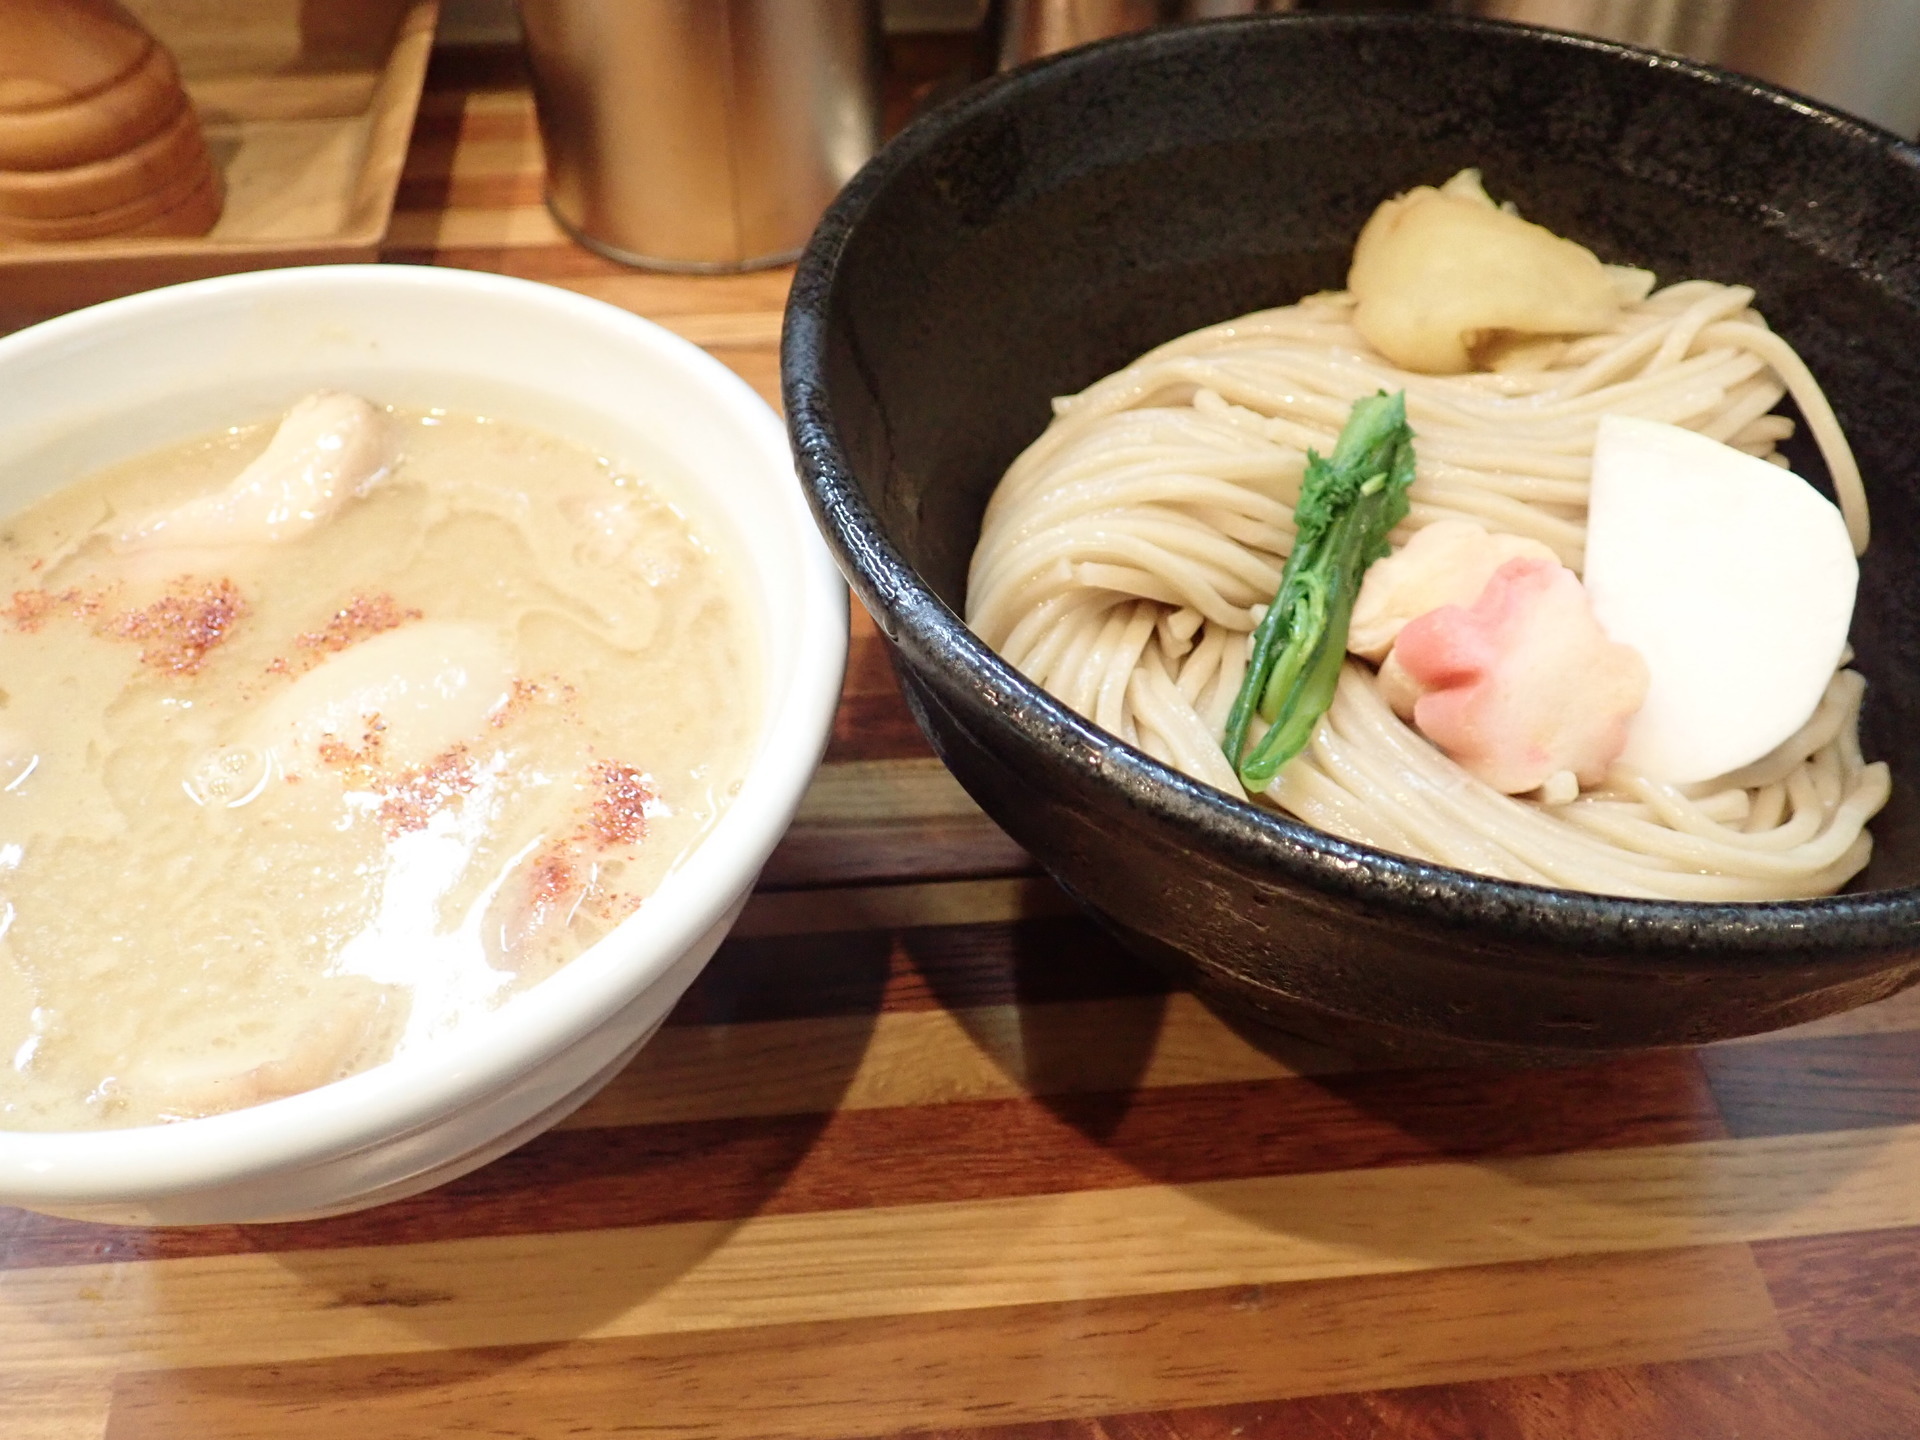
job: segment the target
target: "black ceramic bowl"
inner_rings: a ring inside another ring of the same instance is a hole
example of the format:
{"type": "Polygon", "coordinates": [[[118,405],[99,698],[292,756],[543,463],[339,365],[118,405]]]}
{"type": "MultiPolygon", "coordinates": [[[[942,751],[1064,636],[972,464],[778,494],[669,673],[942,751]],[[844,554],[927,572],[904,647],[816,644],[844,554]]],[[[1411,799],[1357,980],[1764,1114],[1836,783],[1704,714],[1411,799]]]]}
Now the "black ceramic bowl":
{"type": "Polygon", "coordinates": [[[1920,975],[1920,222],[1920,151],[1870,127],[1737,77],[1609,44],[1482,21],[1279,16],[1171,28],[1079,50],[988,83],[913,124],[848,185],[802,257],[787,315],[782,370],[791,433],[818,518],[852,583],[891,642],[909,700],[938,752],[985,810],[1125,941],[1225,1007],[1297,1032],[1420,1048],[1436,1039],[1512,1058],[1701,1041],[1782,1026],[1890,994],[1920,975]],[[1822,379],[1867,473],[1875,516],[1853,636],[1870,687],[1864,743],[1894,767],[1894,800],[1877,821],[1874,863],[1848,894],[1806,902],[1737,905],[1629,901],[1493,881],[1348,843],[1187,780],[1068,711],[988,651],[960,620],[967,562],[987,496],[1006,465],[1048,423],[1048,403],[1193,327],[1341,284],[1354,236],[1382,197],[1474,164],[1531,219],[1663,277],[1742,281],[1822,379]]]}

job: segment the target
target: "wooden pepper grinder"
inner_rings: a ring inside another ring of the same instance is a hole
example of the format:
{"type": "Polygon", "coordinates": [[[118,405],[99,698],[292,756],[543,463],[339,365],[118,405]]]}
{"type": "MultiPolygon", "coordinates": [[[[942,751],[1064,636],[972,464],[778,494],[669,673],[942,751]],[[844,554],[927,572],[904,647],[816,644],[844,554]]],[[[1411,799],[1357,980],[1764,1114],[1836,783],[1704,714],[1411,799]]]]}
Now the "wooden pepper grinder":
{"type": "Polygon", "coordinates": [[[115,0],[0,0],[0,241],[59,242],[110,236],[195,236],[205,234],[220,215],[221,184],[171,55],[115,0]]]}

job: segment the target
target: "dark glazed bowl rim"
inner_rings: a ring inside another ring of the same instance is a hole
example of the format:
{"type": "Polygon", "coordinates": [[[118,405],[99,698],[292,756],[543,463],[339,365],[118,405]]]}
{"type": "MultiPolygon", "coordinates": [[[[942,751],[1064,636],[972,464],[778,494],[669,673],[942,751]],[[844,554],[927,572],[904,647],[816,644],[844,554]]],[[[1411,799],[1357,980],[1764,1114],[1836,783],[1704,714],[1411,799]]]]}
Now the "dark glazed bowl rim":
{"type": "Polygon", "coordinates": [[[1853,144],[1901,153],[1920,169],[1920,149],[1885,130],[1765,83],[1655,51],[1536,27],[1467,17],[1283,14],[1246,16],[1157,29],[1082,46],[989,79],[913,121],[851,180],[825,215],[799,260],[786,310],[781,347],[782,393],[800,476],[829,545],[886,636],[916,668],[951,676],[976,712],[990,711],[1029,745],[1089,783],[1112,785],[1128,806],[1166,821],[1246,869],[1375,911],[1514,940],[1637,953],[1669,970],[1684,957],[1683,969],[1792,968],[1814,950],[1887,950],[1920,927],[1920,886],[1791,901],[1683,902],[1598,895],[1489,878],[1345,840],[1188,779],[1071,711],[992,652],[928,586],[887,537],[847,463],[827,400],[823,372],[834,283],[849,242],[873,202],[899,175],[976,119],[1082,72],[1220,40],[1222,30],[1295,28],[1319,32],[1479,32],[1491,40],[1600,54],[1627,65],[1678,73],[1706,86],[1784,108],[1853,144]]]}

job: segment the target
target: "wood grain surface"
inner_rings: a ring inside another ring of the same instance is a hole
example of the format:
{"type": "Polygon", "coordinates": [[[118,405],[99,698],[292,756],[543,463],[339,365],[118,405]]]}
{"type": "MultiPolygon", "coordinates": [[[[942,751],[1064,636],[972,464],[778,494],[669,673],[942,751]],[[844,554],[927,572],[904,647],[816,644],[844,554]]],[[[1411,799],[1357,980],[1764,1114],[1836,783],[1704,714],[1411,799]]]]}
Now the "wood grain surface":
{"type": "MultiPolygon", "coordinates": [[[[1911,995],[1775,1037],[1549,1070],[1374,1070],[1313,1046],[1259,1049],[1084,922],[945,774],[912,727],[871,624],[856,614],[847,686],[827,763],[732,939],[628,1072],[561,1127],[469,1177],[373,1212],[284,1226],[124,1231],[0,1209],[0,1435],[7,1440],[222,1440],[440,1437],[858,1437],[909,1432],[983,1440],[1282,1437],[1532,1440],[1710,1437],[1791,1440],[1920,1436],[1920,998],[1911,995]]],[[[511,57],[467,54],[437,61],[413,142],[387,258],[527,275],[632,308],[706,347],[776,401],[776,346],[787,272],[696,279],[624,271],[565,242],[540,207],[540,149],[526,88],[511,57]]],[[[941,51],[898,49],[900,104],[951,79],[941,51]]]]}

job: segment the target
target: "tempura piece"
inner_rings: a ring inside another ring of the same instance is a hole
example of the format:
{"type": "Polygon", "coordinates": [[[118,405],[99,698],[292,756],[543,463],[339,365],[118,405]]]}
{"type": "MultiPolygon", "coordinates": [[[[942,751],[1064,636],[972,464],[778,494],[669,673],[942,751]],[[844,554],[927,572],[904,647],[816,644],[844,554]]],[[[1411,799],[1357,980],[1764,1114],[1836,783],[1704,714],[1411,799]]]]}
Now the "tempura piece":
{"type": "Polygon", "coordinates": [[[1352,324],[1369,343],[1396,366],[1428,374],[1459,374],[1475,369],[1474,348],[1499,335],[1579,335],[1606,329],[1616,319],[1622,298],[1618,280],[1589,250],[1495,205],[1482,188],[1478,170],[1462,170],[1439,189],[1423,185],[1380,204],[1358,237],[1347,283],[1357,303],[1352,324]]]}
{"type": "Polygon", "coordinates": [[[1635,650],[1610,640],[1594,618],[1586,592],[1572,572],[1554,562],[1522,558],[1502,564],[1470,608],[1447,604],[1404,627],[1381,673],[1382,688],[1392,707],[1464,768],[1497,790],[1514,795],[1533,791],[1563,772],[1572,772],[1584,786],[1598,784],[1626,744],[1628,722],[1646,697],[1647,666],[1635,650]]]}
{"type": "Polygon", "coordinates": [[[1446,605],[1468,606],[1480,595],[1493,575],[1508,561],[1527,557],[1557,564],[1554,552],[1540,541],[1518,535],[1490,533],[1473,522],[1449,520],[1420,528],[1405,546],[1367,569],[1351,619],[1346,650],[1378,665],[1385,657],[1405,625],[1422,615],[1446,605]]]}

